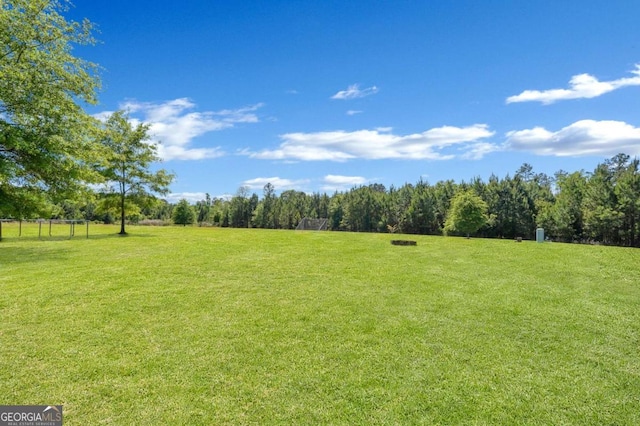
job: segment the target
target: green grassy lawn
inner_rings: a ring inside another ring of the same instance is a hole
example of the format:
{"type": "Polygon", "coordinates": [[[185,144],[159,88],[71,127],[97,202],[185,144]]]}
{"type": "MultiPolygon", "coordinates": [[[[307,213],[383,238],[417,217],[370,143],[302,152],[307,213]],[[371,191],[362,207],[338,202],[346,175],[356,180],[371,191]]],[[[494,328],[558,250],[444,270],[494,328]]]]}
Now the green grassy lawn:
{"type": "Polygon", "coordinates": [[[79,228],[71,240],[65,227],[58,237],[38,239],[35,224],[18,239],[15,224],[4,224],[0,253],[0,404],[64,404],[64,425],[249,424],[515,424],[640,425],[640,250],[595,246],[418,236],[415,248],[389,244],[397,235],[226,229],[129,227],[129,237],[116,236],[117,228],[91,225],[89,240],[79,228]]]}

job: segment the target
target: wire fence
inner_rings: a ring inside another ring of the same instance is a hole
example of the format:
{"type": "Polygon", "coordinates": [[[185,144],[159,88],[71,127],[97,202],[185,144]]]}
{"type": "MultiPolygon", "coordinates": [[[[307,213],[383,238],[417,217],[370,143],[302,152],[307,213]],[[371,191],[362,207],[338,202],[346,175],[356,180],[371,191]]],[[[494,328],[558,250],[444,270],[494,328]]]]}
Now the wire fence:
{"type": "Polygon", "coordinates": [[[4,219],[0,219],[0,242],[3,238],[14,237],[36,237],[39,239],[45,238],[64,237],[73,238],[76,234],[76,228],[85,229],[84,236],[89,239],[89,227],[90,221],[86,220],[69,220],[47,219],[26,220],[4,219]]]}

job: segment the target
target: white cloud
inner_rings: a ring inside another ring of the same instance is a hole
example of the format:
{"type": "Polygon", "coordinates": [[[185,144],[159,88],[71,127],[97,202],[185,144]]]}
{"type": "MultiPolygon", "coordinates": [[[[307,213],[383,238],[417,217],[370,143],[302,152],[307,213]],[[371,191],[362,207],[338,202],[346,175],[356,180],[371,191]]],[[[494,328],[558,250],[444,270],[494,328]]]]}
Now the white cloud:
{"type": "Polygon", "coordinates": [[[323,180],[325,184],[320,188],[324,191],[330,192],[337,191],[344,191],[359,185],[363,185],[367,183],[368,179],[358,176],[326,175],[323,180]]]}
{"type": "Polygon", "coordinates": [[[359,98],[368,96],[374,94],[378,92],[378,88],[375,86],[363,89],[360,89],[358,84],[351,85],[345,90],[340,91],[331,97],[331,99],[346,100],[359,98]]]}
{"type": "Polygon", "coordinates": [[[306,184],[310,182],[307,180],[295,180],[285,179],[278,177],[261,177],[244,181],[241,185],[253,190],[258,189],[263,189],[266,184],[271,183],[275,190],[279,191],[293,189],[300,189],[306,184]]]}
{"type": "Polygon", "coordinates": [[[559,130],[555,132],[549,131],[541,127],[508,132],[505,148],[518,151],[528,151],[540,155],[567,156],[596,156],[601,157],[612,156],[622,152],[634,156],[640,155],[640,129],[624,122],[616,121],[605,121],[581,120],[559,130]]]}
{"type": "Polygon", "coordinates": [[[600,81],[595,77],[589,74],[581,74],[573,76],[569,83],[569,89],[553,89],[541,91],[535,90],[525,90],[521,94],[508,97],[506,103],[526,102],[535,101],[540,102],[546,105],[562,100],[585,98],[594,98],[623,87],[640,85],[640,64],[637,64],[635,70],[630,72],[635,76],[609,81],[600,81]]]}
{"type": "Polygon", "coordinates": [[[332,131],[312,133],[290,133],[279,136],[283,141],[277,149],[254,152],[246,151],[242,153],[253,158],[292,161],[345,161],[353,159],[367,159],[371,160],[388,159],[404,159],[419,160],[424,159],[443,160],[461,157],[476,152],[475,158],[480,158],[483,152],[489,152],[490,143],[486,143],[480,148],[478,144],[483,139],[493,136],[494,132],[489,130],[487,125],[476,124],[465,128],[446,126],[431,129],[421,133],[405,135],[394,135],[391,128],[380,128],[372,130],[344,131],[332,131]],[[460,151],[459,155],[441,152],[446,148],[457,146],[460,151]]]}
{"type": "Polygon", "coordinates": [[[329,184],[348,185],[360,185],[366,183],[367,179],[363,177],[357,176],[330,175],[324,176],[324,182],[329,184]]]}
{"type": "Polygon", "coordinates": [[[498,145],[486,142],[477,142],[469,145],[465,153],[461,157],[462,159],[473,160],[480,160],[486,155],[490,153],[502,150],[502,148],[498,145]]]}
{"type": "Polygon", "coordinates": [[[185,199],[192,204],[205,199],[207,194],[203,192],[183,192],[181,193],[171,193],[163,197],[167,201],[170,203],[176,203],[183,199],[185,199]]]}
{"type": "Polygon", "coordinates": [[[347,115],[352,116],[358,114],[360,114],[364,111],[356,110],[348,110],[346,113],[347,115]]]}
{"type": "Polygon", "coordinates": [[[178,145],[158,144],[157,147],[157,152],[160,158],[167,160],[192,160],[209,159],[221,157],[225,155],[225,152],[218,147],[212,148],[186,148],[183,146],[178,145]]]}
{"type": "MultiPolygon", "coordinates": [[[[152,137],[152,141],[157,144],[159,156],[165,160],[194,160],[219,157],[225,154],[220,147],[206,148],[191,148],[190,145],[193,139],[210,132],[230,128],[239,123],[255,123],[259,121],[255,111],[262,107],[261,103],[237,109],[227,109],[219,111],[191,111],[197,106],[187,98],[181,98],[159,103],[141,102],[132,99],[121,104],[120,108],[129,112],[133,125],[143,122],[150,124],[149,133],[152,137]]],[[[95,115],[100,119],[106,119],[111,112],[103,112],[95,115]]]]}
{"type": "MultiPolygon", "coordinates": [[[[174,204],[178,202],[183,199],[186,199],[190,204],[194,204],[198,202],[206,199],[206,192],[181,192],[179,193],[171,193],[167,195],[159,198],[165,199],[168,202],[174,204]]],[[[220,195],[210,195],[212,200],[219,199],[230,201],[234,194],[222,194],[220,195]]]]}

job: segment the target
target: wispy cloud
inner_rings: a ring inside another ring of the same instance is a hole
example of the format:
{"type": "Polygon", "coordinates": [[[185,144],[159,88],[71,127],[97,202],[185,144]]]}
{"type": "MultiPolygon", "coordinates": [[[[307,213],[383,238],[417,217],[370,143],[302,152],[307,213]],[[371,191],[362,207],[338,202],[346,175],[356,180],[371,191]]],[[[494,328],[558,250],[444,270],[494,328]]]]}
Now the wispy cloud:
{"type": "Polygon", "coordinates": [[[279,136],[283,141],[277,149],[254,152],[246,151],[242,153],[253,158],[289,161],[345,161],[355,159],[379,160],[384,159],[400,159],[419,160],[423,159],[444,160],[462,157],[476,151],[472,158],[480,158],[483,152],[488,152],[491,145],[487,142],[480,148],[479,144],[483,139],[493,136],[494,132],[489,130],[487,125],[476,124],[466,127],[445,126],[431,129],[421,133],[405,135],[394,135],[391,128],[380,128],[372,130],[363,130],[348,132],[343,130],[312,133],[290,133],[279,136]],[[442,151],[453,146],[458,148],[459,154],[446,153],[442,151]]]}
{"type": "Polygon", "coordinates": [[[363,89],[360,89],[358,84],[354,84],[349,86],[346,90],[342,90],[333,95],[330,99],[347,100],[360,98],[375,94],[378,92],[378,88],[375,86],[363,89]]]}
{"type": "Polygon", "coordinates": [[[171,145],[157,141],[157,151],[160,158],[166,161],[171,160],[195,160],[219,158],[226,155],[225,151],[219,147],[209,148],[192,148],[176,145],[171,145]]]}
{"type": "Polygon", "coordinates": [[[263,189],[268,183],[272,184],[275,190],[280,191],[293,189],[297,190],[301,190],[305,185],[309,183],[309,180],[304,179],[302,180],[293,180],[277,177],[260,177],[257,178],[246,180],[242,183],[242,186],[245,186],[252,190],[263,189]]]}
{"type": "Polygon", "coordinates": [[[505,147],[511,150],[531,152],[538,155],[565,156],[595,156],[600,157],[613,155],[622,152],[635,156],[640,155],[640,129],[624,122],[618,121],[605,121],[581,120],[554,132],[541,127],[517,131],[508,132],[505,147]]]}
{"type": "Polygon", "coordinates": [[[503,147],[499,146],[499,145],[487,142],[476,142],[468,144],[465,148],[465,152],[459,157],[466,160],[479,160],[488,154],[493,152],[502,151],[503,147]]]}
{"type": "Polygon", "coordinates": [[[345,113],[350,116],[360,114],[364,111],[356,110],[349,110],[345,113]]]}
{"type": "Polygon", "coordinates": [[[203,192],[182,192],[180,193],[171,193],[163,197],[167,201],[171,203],[176,203],[183,199],[185,199],[192,204],[205,199],[207,194],[203,192]]]}
{"type": "MultiPolygon", "coordinates": [[[[225,154],[221,147],[199,148],[192,148],[190,145],[194,139],[207,133],[230,128],[240,123],[255,123],[259,122],[256,111],[264,105],[260,103],[237,109],[226,109],[218,111],[192,111],[197,105],[187,98],[180,98],[158,103],[129,100],[120,104],[120,108],[128,111],[134,124],[144,122],[150,125],[150,134],[158,147],[158,155],[165,160],[194,160],[219,157],[225,154]]],[[[95,115],[102,120],[111,112],[103,112],[95,115]]]]}
{"type": "Polygon", "coordinates": [[[541,91],[537,90],[526,90],[518,95],[511,96],[506,99],[506,103],[528,102],[535,101],[547,105],[562,100],[597,97],[623,87],[640,85],[640,64],[637,64],[635,70],[630,72],[635,76],[609,81],[600,81],[595,77],[589,74],[581,74],[573,76],[570,80],[568,89],[553,89],[541,91]]]}
{"type": "Polygon", "coordinates": [[[369,180],[365,178],[360,176],[326,175],[323,179],[324,184],[321,186],[321,190],[329,192],[336,191],[342,191],[347,190],[355,186],[366,184],[369,180]]]}

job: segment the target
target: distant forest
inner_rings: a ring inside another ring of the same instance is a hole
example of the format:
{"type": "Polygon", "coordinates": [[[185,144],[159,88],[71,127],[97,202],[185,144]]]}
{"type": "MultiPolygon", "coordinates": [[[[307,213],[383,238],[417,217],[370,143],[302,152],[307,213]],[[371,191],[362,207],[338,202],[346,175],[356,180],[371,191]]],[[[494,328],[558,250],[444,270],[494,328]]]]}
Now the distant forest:
{"type": "MultiPolygon", "coordinates": [[[[260,197],[243,186],[231,199],[207,198],[192,205],[192,222],[205,226],[214,226],[243,228],[294,229],[303,218],[327,218],[330,230],[360,232],[391,232],[413,234],[441,235],[453,196],[460,191],[473,190],[487,205],[487,223],[475,235],[480,237],[513,239],[519,237],[534,240],[536,227],[544,227],[546,236],[555,241],[591,243],[636,247],[640,247],[640,161],[625,154],[619,154],[599,164],[592,172],[578,171],[571,173],[561,170],[550,176],[543,173],[535,173],[532,166],[525,163],[513,175],[500,178],[492,174],[486,182],[479,177],[467,182],[442,181],[432,184],[422,180],[414,184],[407,183],[398,188],[375,184],[355,187],[345,192],[336,192],[331,195],[288,190],[277,195],[274,185],[266,184],[260,197]]],[[[170,223],[175,205],[156,199],[127,218],[134,223],[170,223]]],[[[101,212],[98,199],[96,203],[60,205],[59,217],[109,221],[113,220],[111,212],[101,212]]]]}

